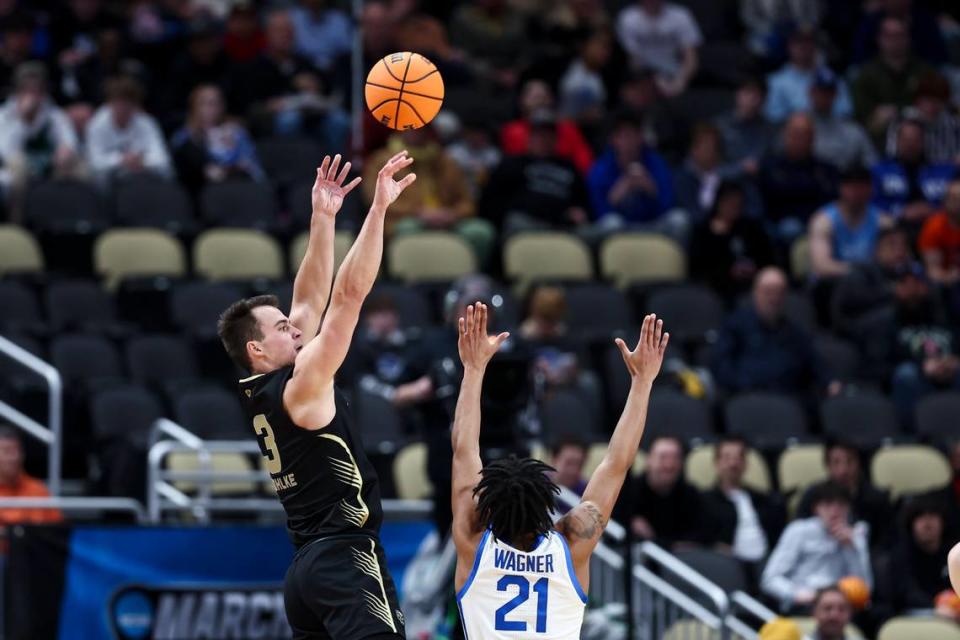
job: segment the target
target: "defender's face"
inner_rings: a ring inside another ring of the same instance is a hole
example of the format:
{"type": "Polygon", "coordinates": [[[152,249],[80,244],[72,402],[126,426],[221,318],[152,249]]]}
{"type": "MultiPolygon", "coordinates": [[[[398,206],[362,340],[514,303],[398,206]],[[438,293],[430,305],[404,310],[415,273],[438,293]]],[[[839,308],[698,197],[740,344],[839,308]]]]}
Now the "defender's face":
{"type": "Polygon", "coordinates": [[[303,346],[302,333],[298,328],[291,324],[289,320],[278,308],[269,306],[256,307],[252,312],[257,319],[263,340],[248,342],[248,349],[254,349],[250,359],[261,362],[273,369],[291,365],[295,362],[297,355],[303,346]]]}

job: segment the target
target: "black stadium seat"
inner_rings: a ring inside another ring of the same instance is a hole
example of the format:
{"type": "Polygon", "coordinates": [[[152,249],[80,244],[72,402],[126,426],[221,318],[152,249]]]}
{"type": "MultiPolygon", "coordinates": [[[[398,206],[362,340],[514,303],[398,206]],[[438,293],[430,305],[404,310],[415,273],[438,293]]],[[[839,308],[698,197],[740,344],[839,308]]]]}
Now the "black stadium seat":
{"type": "Polygon", "coordinates": [[[880,394],[864,392],[853,395],[843,395],[826,399],[821,405],[821,417],[824,433],[829,436],[845,439],[860,447],[867,449],[880,447],[886,439],[895,439],[902,435],[895,408],[890,400],[880,394]]]}
{"type": "Polygon", "coordinates": [[[197,381],[200,377],[199,367],[194,351],[186,340],[178,336],[168,335],[147,335],[133,338],[126,344],[126,361],[132,378],[142,384],[152,385],[163,390],[172,395],[188,384],[197,381]]]}
{"type": "Polygon", "coordinates": [[[201,194],[201,216],[208,225],[224,227],[252,227],[266,230],[278,228],[278,219],[273,191],[268,185],[255,182],[233,181],[207,186],[201,194]]]}
{"type": "Polygon", "coordinates": [[[915,408],[914,426],[918,435],[933,440],[951,440],[956,438],[958,434],[958,420],[960,416],[960,392],[954,391],[942,391],[929,394],[920,399],[915,408]]]}
{"type": "Polygon", "coordinates": [[[145,451],[149,441],[150,432],[155,421],[164,415],[163,407],[155,395],[146,389],[136,385],[124,385],[97,393],[91,404],[91,412],[94,435],[101,441],[119,440],[131,443],[145,451]]]}
{"type": "Polygon", "coordinates": [[[33,227],[47,231],[75,233],[89,233],[106,228],[111,222],[109,213],[99,192],[92,185],[72,180],[55,180],[37,184],[28,190],[25,203],[25,216],[28,223],[33,227]]]}
{"type": "Polygon", "coordinates": [[[567,323],[571,332],[589,338],[608,340],[616,333],[624,332],[630,335],[636,328],[629,304],[621,291],[605,283],[586,283],[566,286],[567,323]]]}
{"type": "Polygon", "coordinates": [[[257,150],[261,164],[268,177],[276,184],[285,187],[297,182],[313,181],[323,159],[323,152],[316,144],[309,140],[299,137],[272,137],[262,139],[257,142],[257,150]]]}
{"type": "Polygon", "coordinates": [[[658,289],[649,295],[645,307],[648,313],[656,313],[663,321],[673,338],[681,342],[699,343],[712,341],[724,318],[723,302],[718,295],[708,288],[697,285],[675,285],[658,289]]]}
{"type": "Polygon", "coordinates": [[[34,335],[41,335],[46,332],[46,327],[37,298],[32,289],[20,282],[14,281],[0,281],[0,300],[4,300],[0,308],[0,332],[21,333],[26,333],[34,335]]]}
{"type": "Polygon", "coordinates": [[[50,351],[52,363],[63,377],[65,386],[70,387],[83,383],[88,385],[99,384],[104,381],[115,382],[124,378],[124,371],[120,354],[112,341],[99,335],[69,334],[55,337],[51,342],[50,351]]]}
{"type": "Polygon", "coordinates": [[[651,396],[643,442],[645,447],[649,446],[657,436],[673,436],[686,444],[694,442],[711,440],[715,434],[712,416],[708,405],[705,401],[692,398],[680,392],[668,389],[657,389],[651,396]]]}
{"type": "Polygon", "coordinates": [[[179,424],[203,439],[241,439],[248,438],[253,434],[252,425],[248,425],[237,395],[223,389],[211,387],[197,390],[187,390],[178,395],[174,403],[174,417],[179,424]]]}
{"type": "Polygon", "coordinates": [[[74,280],[51,283],[45,291],[45,302],[51,330],[58,333],[66,331],[85,331],[102,332],[119,331],[120,323],[117,317],[114,300],[95,280],[74,280]]]}
{"type": "Polygon", "coordinates": [[[728,400],[725,406],[725,421],[728,432],[743,437],[753,445],[761,449],[783,448],[789,438],[801,438],[809,434],[806,416],[802,408],[794,398],[774,393],[758,392],[739,395],[728,400]]]}
{"type": "Polygon", "coordinates": [[[403,431],[402,419],[399,412],[394,405],[383,398],[357,388],[355,392],[355,400],[353,407],[356,418],[358,430],[362,435],[365,450],[370,454],[392,455],[404,445],[406,440],[403,431]]]}
{"type": "Polygon", "coordinates": [[[858,377],[860,366],[860,356],[855,346],[848,341],[826,334],[817,334],[814,339],[814,346],[822,366],[827,367],[831,376],[845,382],[854,380],[858,377]]]}
{"type": "Polygon", "coordinates": [[[388,296],[397,308],[401,326],[405,328],[416,327],[427,327],[433,324],[428,301],[420,290],[406,286],[383,282],[378,282],[368,297],[368,301],[380,296],[388,296]]]}
{"type": "Polygon", "coordinates": [[[747,590],[748,584],[742,563],[731,555],[704,549],[679,550],[676,554],[677,558],[714,583],[728,593],[747,590]]]}
{"type": "Polygon", "coordinates": [[[550,393],[543,401],[540,410],[540,414],[545,439],[549,441],[563,435],[576,435],[586,440],[598,439],[603,435],[599,417],[591,411],[588,402],[575,391],[557,390],[550,393]]]}
{"type": "Polygon", "coordinates": [[[125,225],[144,227],[158,227],[174,233],[190,232],[197,228],[190,199],[185,190],[176,182],[155,178],[144,178],[138,177],[122,181],[115,189],[116,213],[118,222],[125,225]]]}
{"type": "Polygon", "coordinates": [[[176,327],[192,335],[204,338],[210,338],[216,336],[218,317],[229,305],[245,297],[244,289],[232,283],[220,283],[200,281],[177,284],[172,291],[170,302],[170,319],[176,327]]]}

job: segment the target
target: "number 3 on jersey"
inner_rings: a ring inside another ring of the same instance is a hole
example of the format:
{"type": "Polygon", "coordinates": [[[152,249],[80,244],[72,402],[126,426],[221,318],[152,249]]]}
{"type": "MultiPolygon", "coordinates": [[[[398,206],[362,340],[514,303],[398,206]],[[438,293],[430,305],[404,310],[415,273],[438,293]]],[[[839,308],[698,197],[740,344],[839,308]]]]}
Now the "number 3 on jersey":
{"type": "MultiPolygon", "coordinates": [[[[518,595],[499,608],[495,614],[495,629],[499,631],[515,631],[524,632],[528,630],[526,621],[507,620],[506,616],[529,599],[530,583],[527,578],[517,575],[505,575],[497,583],[497,591],[507,591],[509,587],[514,586],[518,588],[518,595]]],[[[547,576],[534,583],[533,588],[537,595],[537,606],[536,633],[546,633],[546,616],[548,604],[548,588],[549,584],[547,576]]]]}
{"type": "Polygon", "coordinates": [[[266,418],[265,414],[259,414],[254,417],[253,424],[258,440],[262,454],[266,462],[267,471],[272,475],[277,475],[281,473],[282,469],[282,465],[278,448],[276,444],[273,430],[266,418]]]}

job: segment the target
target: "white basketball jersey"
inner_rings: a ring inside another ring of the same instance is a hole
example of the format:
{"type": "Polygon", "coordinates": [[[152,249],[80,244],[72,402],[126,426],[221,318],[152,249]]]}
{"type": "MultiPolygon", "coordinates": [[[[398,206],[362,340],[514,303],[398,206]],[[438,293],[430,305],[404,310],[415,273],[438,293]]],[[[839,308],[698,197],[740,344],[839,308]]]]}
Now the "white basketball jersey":
{"type": "Polygon", "coordinates": [[[461,618],[467,640],[579,640],[587,597],[577,579],[567,543],[563,536],[554,531],[539,539],[531,552],[520,551],[497,539],[487,530],[481,538],[471,573],[457,596],[461,618]]]}

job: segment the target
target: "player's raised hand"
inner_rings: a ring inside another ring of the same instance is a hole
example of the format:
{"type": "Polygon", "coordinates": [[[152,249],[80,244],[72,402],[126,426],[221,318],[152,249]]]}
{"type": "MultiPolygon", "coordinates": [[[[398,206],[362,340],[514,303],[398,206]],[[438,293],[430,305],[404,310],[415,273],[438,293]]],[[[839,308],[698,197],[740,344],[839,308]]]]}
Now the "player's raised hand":
{"type": "Polygon", "coordinates": [[[669,333],[663,332],[663,321],[657,319],[655,314],[650,314],[644,318],[638,343],[632,352],[621,338],[616,338],[615,342],[619,348],[632,379],[648,383],[652,383],[658,374],[662,364],[664,354],[669,341],[669,333]]]}
{"type": "Polygon", "coordinates": [[[407,151],[403,150],[388,160],[378,173],[377,181],[373,203],[374,207],[385,209],[395,201],[404,190],[416,180],[416,174],[411,173],[398,181],[394,180],[394,176],[400,171],[413,163],[413,158],[409,157],[407,151]]]}
{"type": "Polygon", "coordinates": [[[341,156],[338,154],[331,160],[330,156],[326,156],[317,171],[317,177],[311,193],[313,215],[320,215],[335,216],[342,206],[345,196],[361,182],[361,177],[356,177],[349,184],[343,185],[352,165],[348,160],[340,171],[341,156]]]}
{"type": "Polygon", "coordinates": [[[504,341],[509,337],[509,333],[504,332],[496,336],[487,335],[488,312],[485,304],[478,302],[467,307],[466,316],[459,319],[459,328],[458,349],[460,357],[465,369],[483,370],[489,361],[496,353],[504,341]]]}

